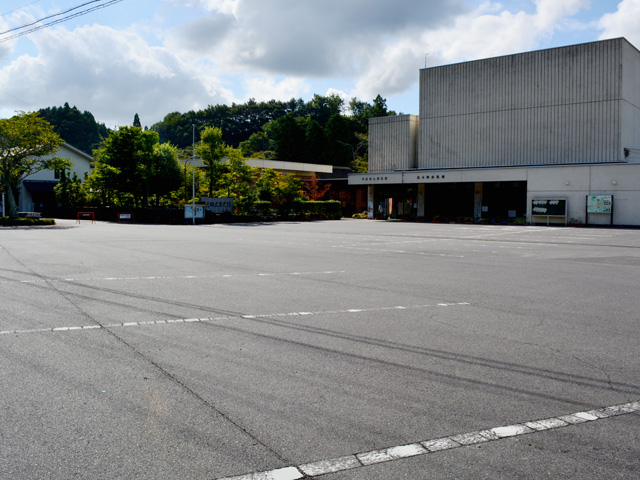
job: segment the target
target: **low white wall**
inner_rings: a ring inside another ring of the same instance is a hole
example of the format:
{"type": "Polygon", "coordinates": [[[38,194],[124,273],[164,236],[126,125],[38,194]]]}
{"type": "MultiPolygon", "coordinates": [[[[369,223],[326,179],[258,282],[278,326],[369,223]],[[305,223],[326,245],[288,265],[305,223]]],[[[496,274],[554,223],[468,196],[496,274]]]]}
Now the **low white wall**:
{"type": "MultiPolygon", "coordinates": [[[[527,219],[531,222],[531,210],[532,200],[536,198],[562,198],[567,199],[567,220],[582,224],[587,222],[586,213],[586,196],[591,195],[612,195],[614,200],[613,213],[613,225],[640,225],[640,164],[622,164],[615,165],[577,166],[528,168],[527,181],[528,188],[527,197],[527,219]]],[[[609,214],[589,214],[588,223],[595,225],[608,225],[612,222],[609,214]]],[[[549,223],[564,223],[564,219],[552,218],[549,223]]],[[[535,221],[540,223],[546,220],[536,216],[535,221]]]]}

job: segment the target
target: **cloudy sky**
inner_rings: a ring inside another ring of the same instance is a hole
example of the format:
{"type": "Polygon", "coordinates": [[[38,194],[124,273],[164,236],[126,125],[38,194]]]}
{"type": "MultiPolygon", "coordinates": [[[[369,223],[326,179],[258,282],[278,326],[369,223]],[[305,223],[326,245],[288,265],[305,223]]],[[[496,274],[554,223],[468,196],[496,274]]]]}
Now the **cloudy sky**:
{"type": "Polygon", "coordinates": [[[1,0],[0,5],[0,33],[0,50],[0,117],[9,117],[17,110],[30,111],[66,103],[91,112],[110,128],[131,123],[136,112],[144,125],[152,125],[170,112],[204,108],[210,105],[258,100],[302,98],[306,101],[315,94],[337,93],[347,99],[354,97],[370,102],[378,93],[387,99],[388,108],[404,113],[418,114],[418,70],[425,67],[623,36],[640,49],[640,0],[371,0],[1,0]],[[15,29],[49,16],[47,23],[89,10],[93,11],[16,38],[10,37],[27,29],[15,29]]]}

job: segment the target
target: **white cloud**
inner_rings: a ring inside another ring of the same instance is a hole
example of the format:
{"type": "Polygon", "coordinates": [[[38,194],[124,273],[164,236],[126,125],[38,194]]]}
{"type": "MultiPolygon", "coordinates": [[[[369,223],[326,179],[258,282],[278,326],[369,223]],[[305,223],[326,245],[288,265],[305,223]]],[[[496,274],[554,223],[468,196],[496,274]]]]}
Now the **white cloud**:
{"type": "Polygon", "coordinates": [[[371,101],[378,93],[387,99],[415,91],[419,71],[424,65],[427,52],[429,66],[508,54],[552,46],[560,34],[596,29],[597,24],[605,37],[624,35],[638,46],[640,39],[635,20],[640,17],[640,0],[622,0],[616,12],[604,16],[600,21],[585,22],[589,0],[503,0],[502,4],[491,0],[404,0],[400,3],[383,0],[323,0],[314,2],[295,0],[144,0],[145,4],[122,2],[122,7],[138,13],[122,31],[98,25],[67,30],[67,24],[26,37],[15,48],[29,47],[33,53],[20,55],[10,43],[0,45],[0,61],[5,60],[0,72],[0,101],[4,111],[9,107],[25,109],[24,99],[36,108],[71,103],[88,110],[109,126],[130,121],[134,113],[139,113],[144,124],[154,123],[172,111],[185,111],[233,101],[309,98],[312,93],[339,92],[346,97],[371,101]]]}
{"type": "MultiPolygon", "coordinates": [[[[194,45],[200,45],[201,53],[208,54],[213,62],[240,71],[278,75],[328,77],[334,75],[353,75],[359,72],[361,58],[369,52],[380,50],[389,39],[403,36],[409,30],[434,26],[443,21],[449,21],[467,8],[463,0],[439,0],[428,2],[421,0],[404,0],[400,2],[372,2],[368,0],[325,0],[321,2],[282,0],[238,0],[232,7],[227,6],[225,11],[232,11],[235,19],[235,28],[229,30],[224,42],[220,43],[213,52],[209,51],[207,42],[202,42],[203,32],[200,19],[172,33],[172,44],[193,51],[194,45]]],[[[217,0],[220,10],[212,10],[209,15],[211,19],[219,15],[226,3],[217,0]]]]}
{"type": "Polygon", "coordinates": [[[559,20],[565,17],[576,14],[580,10],[589,6],[589,0],[536,0],[537,10],[535,20],[537,29],[542,32],[551,31],[555,29],[559,20]]]}
{"type": "Polygon", "coordinates": [[[308,94],[311,92],[311,86],[301,78],[288,77],[278,80],[273,77],[252,77],[247,79],[243,82],[243,86],[246,93],[243,101],[253,98],[257,101],[267,101],[272,99],[286,101],[295,98],[299,98],[308,94]]]}
{"type": "Polygon", "coordinates": [[[515,13],[502,9],[500,5],[488,2],[480,5],[474,12],[458,18],[453,26],[429,31],[424,36],[426,42],[436,51],[440,63],[450,63],[515,53],[537,48],[543,40],[549,38],[565,18],[575,14],[581,9],[588,7],[588,0],[537,0],[535,13],[520,11],[515,13]]]}
{"type": "Polygon", "coordinates": [[[425,42],[417,42],[410,35],[386,46],[377,52],[369,52],[366,67],[361,73],[356,83],[356,87],[351,96],[369,101],[374,98],[377,94],[382,93],[385,97],[402,92],[418,80],[418,69],[424,66],[425,54],[429,52],[425,42]]]}
{"type": "Polygon", "coordinates": [[[457,62],[520,52],[534,49],[545,38],[551,35],[564,19],[588,6],[588,0],[537,0],[533,14],[524,11],[510,12],[499,3],[483,2],[475,9],[460,15],[447,24],[419,31],[410,28],[388,44],[366,56],[366,67],[361,70],[352,96],[365,99],[373,98],[378,92],[388,97],[405,91],[418,80],[417,70],[425,65],[425,54],[428,66],[457,62]]]}
{"type": "Polygon", "coordinates": [[[640,48],[640,30],[638,20],[640,17],[640,0],[623,0],[618,5],[617,11],[613,13],[605,14],[599,22],[599,26],[603,31],[600,38],[611,38],[624,37],[638,48],[640,48]]]}
{"type": "MultiPolygon", "coordinates": [[[[8,40],[0,43],[0,61],[6,58],[10,57],[14,50],[17,40],[8,40]]],[[[12,28],[12,24],[8,18],[6,19],[0,16],[0,32],[5,32],[12,28]]],[[[2,39],[3,38],[12,34],[2,35],[2,39]]]]}
{"type": "Polygon", "coordinates": [[[232,100],[232,93],[223,88],[213,75],[202,67],[185,61],[164,47],[151,47],[138,35],[100,26],[78,28],[72,32],[62,29],[48,30],[33,38],[39,53],[37,57],[22,55],[0,71],[0,89],[29,102],[34,109],[68,102],[82,110],[90,110],[96,118],[110,126],[130,122],[136,112],[140,113],[143,124],[151,124],[160,120],[171,111],[205,107],[209,104],[226,103],[232,100]]]}

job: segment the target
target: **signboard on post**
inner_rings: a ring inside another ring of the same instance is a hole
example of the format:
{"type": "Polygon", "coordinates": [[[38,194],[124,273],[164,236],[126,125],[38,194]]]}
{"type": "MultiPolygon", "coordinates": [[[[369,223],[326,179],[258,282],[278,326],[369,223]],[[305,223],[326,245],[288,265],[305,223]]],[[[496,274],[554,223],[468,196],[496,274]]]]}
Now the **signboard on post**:
{"type": "Polygon", "coordinates": [[[587,195],[587,213],[605,213],[609,214],[612,213],[613,199],[613,195],[587,195]]]}
{"type": "Polygon", "coordinates": [[[613,211],[614,199],[613,195],[587,195],[586,200],[586,223],[589,224],[589,214],[610,214],[610,225],[613,225],[613,211]]]}
{"type": "Polygon", "coordinates": [[[198,204],[195,205],[195,213],[192,204],[185,204],[185,219],[200,219],[204,218],[204,205],[198,204]]]}
{"type": "Polygon", "coordinates": [[[205,208],[212,213],[233,213],[233,198],[221,198],[201,197],[201,202],[205,203],[205,208]]]}
{"type": "Polygon", "coordinates": [[[566,227],[567,221],[567,199],[559,198],[538,198],[532,200],[532,208],[531,212],[532,222],[534,217],[546,217],[548,226],[550,217],[560,217],[564,218],[566,227]]]}

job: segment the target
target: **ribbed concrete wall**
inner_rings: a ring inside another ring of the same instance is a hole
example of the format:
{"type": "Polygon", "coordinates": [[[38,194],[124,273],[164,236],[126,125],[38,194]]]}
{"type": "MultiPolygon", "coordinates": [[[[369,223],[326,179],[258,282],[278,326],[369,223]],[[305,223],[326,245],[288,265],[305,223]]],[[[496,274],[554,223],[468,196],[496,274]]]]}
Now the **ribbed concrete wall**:
{"type": "Polygon", "coordinates": [[[630,150],[630,155],[626,159],[627,161],[640,162],[640,63],[638,51],[630,43],[622,42],[622,56],[623,60],[622,71],[622,92],[621,115],[622,128],[621,131],[621,139],[622,147],[630,150]]]}
{"type": "MultiPolygon", "coordinates": [[[[633,64],[640,64],[640,54],[623,39],[605,41],[420,70],[420,119],[417,168],[426,168],[531,165],[618,161],[623,159],[623,148],[621,144],[622,64],[624,47],[626,60],[633,64]]],[[[625,76],[632,71],[632,67],[624,71],[625,76]]]]}
{"type": "Polygon", "coordinates": [[[398,169],[404,169],[415,168],[416,163],[418,124],[418,117],[410,115],[373,118],[369,120],[369,172],[388,172],[398,169]]]}

